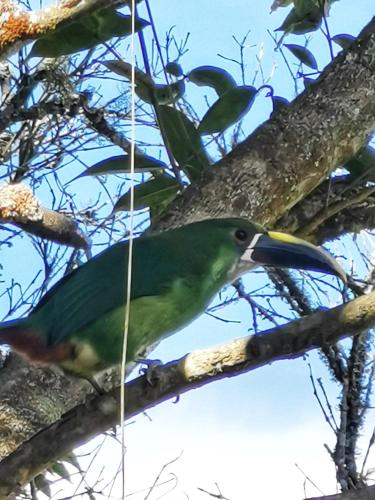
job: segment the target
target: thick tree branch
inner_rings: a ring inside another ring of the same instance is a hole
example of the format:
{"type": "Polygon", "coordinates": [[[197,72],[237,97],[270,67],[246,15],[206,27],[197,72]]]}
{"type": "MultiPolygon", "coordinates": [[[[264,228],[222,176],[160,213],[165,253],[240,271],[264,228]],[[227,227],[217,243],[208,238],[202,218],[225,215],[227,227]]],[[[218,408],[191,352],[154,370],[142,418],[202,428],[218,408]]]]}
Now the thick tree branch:
{"type": "Polygon", "coordinates": [[[349,491],[338,494],[323,496],[307,498],[304,500],[375,500],[375,485],[367,487],[349,491]]]}
{"type": "Polygon", "coordinates": [[[375,228],[375,199],[372,187],[367,187],[366,180],[357,182],[348,175],[328,180],[319,185],[315,190],[280,218],[275,225],[277,229],[292,233],[318,244],[333,240],[347,233],[356,233],[362,230],[375,228]]]}
{"type": "Polygon", "coordinates": [[[335,203],[331,203],[327,208],[323,208],[310,222],[307,226],[301,227],[298,231],[298,236],[305,238],[316,233],[321,225],[327,220],[331,219],[344,210],[353,206],[357,206],[365,202],[369,197],[375,193],[375,186],[363,187],[356,196],[351,196],[351,192],[347,193],[346,199],[344,199],[335,203]]]}
{"type": "Polygon", "coordinates": [[[83,15],[103,7],[124,5],[125,1],[117,0],[60,0],[54,5],[50,5],[41,10],[35,11],[29,11],[22,9],[20,5],[10,0],[2,0],[0,8],[0,14],[2,17],[2,21],[0,29],[0,60],[9,56],[31,40],[36,39],[53,31],[65,23],[69,23],[83,15]]]}
{"type": "MultiPolygon", "coordinates": [[[[303,355],[308,350],[330,344],[345,336],[354,335],[375,325],[375,292],[328,311],[319,311],[307,317],[264,332],[262,334],[238,339],[214,348],[195,351],[179,360],[174,361],[156,369],[153,385],[148,384],[144,375],[126,384],[126,413],[128,418],[171,398],[214,381],[244,373],[274,361],[293,358],[303,355]]],[[[72,449],[86,442],[91,438],[119,422],[119,390],[117,389],[106,394],[89,399],[85,404],[79,405],[49,427],[41,431],[0,463],[0,498],[5,499],[54,462],[65,455],[72,449]]]]}
{"type": "Polygon", "coordinates": [[[347,209],[328,220],[320,227],[319,227],[314,236],[314,239],[317,244],[321,244],[327,241],[331,241],[345,234],[352,233],[358,233],[362,230],[375,230],[375,203],[373,199],[358,207],[347,209]]]}
{"type": "Polygon", "coordinates": [[[323,181],[332,170],[352,157],[368,140],[369,135],[375,130],[375,17],[366,28],[366,34],[346,52],[342,53],[325,69],[320,78],[293,102],[290,106],[275,114],[232,152],[204,173],[200,181],[187,189],[157,225],[159,229],[180,225],[193,220],[211,217],[234,215],[248,217],[269,226],[323,181]]]}
{"type": "Polygon", "coordinates": [[[357,197],[352,191],[347,192],[342,198],[342,205],[346,206],[339,212],[331,216],[329,206],[325,209],[327,197],[327,193],[322,192],[319,187],[313,194],[313,199],[307,198],[298,204],[284,217],[278,221],[276,225],[277,229],[296,234],[300,233],[300,229],[308,226],[310,220],[315,227],[314,218],[316,213],[318,213],[318,207],[321,207],[322,213],[325,213],[324,221],[314,231],[303,236],[319,246],[329,241],[332,241],[348,233],[358,233],[363,230],[368,230],[370,231],[375,229],[375,199],[373,195],[365,197],[369,193],[368,188],[361,187],[357,197]],[[362,196],[362,191],[365,198],[363,201],[358,201],[362,196]]]}

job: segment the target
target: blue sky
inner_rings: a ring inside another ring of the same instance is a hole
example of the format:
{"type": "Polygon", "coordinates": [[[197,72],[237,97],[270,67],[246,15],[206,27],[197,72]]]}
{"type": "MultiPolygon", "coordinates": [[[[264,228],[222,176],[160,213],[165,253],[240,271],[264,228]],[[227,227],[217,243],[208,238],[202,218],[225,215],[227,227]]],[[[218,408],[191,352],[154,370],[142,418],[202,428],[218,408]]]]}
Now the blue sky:
{"type": "MultiPolygon", "coordinates": [[[[334,439],[312,394],[308,363],[312,365],[315,377],[321,376],[325,381],[327,392],[335,404],[338,393],[317,353],[312,351],[306,359],[279,362],[238,377],[221,381],[183,395],[178,403],[167,402],[148,412],[150,419],[142,415],[126,428],[126,485],[128,494],[151,485],[163,465],[182,454],[180,458],[168,467],[162,478],[167,479],[170,472],[180,479],[175,489],[164,498],[174,499],[203,499],[209,497],[196,489],[200,486],[215,493],[215,481],[219,484],[223,494],[232,500],[251,498],[266,500],[270,498],[297,500],[304,496],[304,477],[295,466],[296,462],[325,494],[335,492],[335,471],[323,444],[334,445],[334,439]]],[[[292,100],[294,93],[292,83],[267,31],[277,29],[289,10],[281,9],[270,15],[270,1],[233,0],[229,2],[214,2],[207,0],[177,3],[170,0],[156,0],[151,5],[160,40],[173,24],[176,38],[184,38],[189,31],[188,51],[181,61],[185,71],[197,66],[209,64],[224,67],[240,81],[240,75],[236,65],[220,58],[217,53],[233,58],[239,55],[232,34],[240,39],[250,30],[247,53],[247,75],[249,84],[257,68],[256,56],[263,52],[262,67],[266,76],[274,72],[271,82],[277,94],[292,100]]],[[[240,320],[240,323],[223,323],[205,315],[184,330],[162,342],[151,357],[168,361],[181,356],[194,349],[211,346],[247,334],[252,324],[250,308],[242,302],[219,313],[226,318],[240,320]]],[[[346,33],[356,35],[375,13],[373,0],[342,0],[333,6],[329,23],[331,34],[346,33]]],[[[6,282],[12,277],[24,278],[35,273],[40,263],[27,240],[18,246],[1,252],[6,282]]],[[[95,478],[104,466],[103,477],[110,478],[119,465],[121,447],[111,438],[107,438],[103,450],[96,459],[88,475],[95,478]]],[[[266,98],[260,96],[246,121],[247,134],[268,117],[270,106],[266,98]]],[[[322,69],[329,59],[328,47],[321,37],[314,35],[310,46],[322,69]]],[[[75,185],[83,207],[93,195],[98,186],[97,180],[88,180],[75,185]]],[[[197,101],[197,108],[203,110],[205,93],[213,101],[213,93],[189,85],[189,91],[197,101]]],[[[261,278],[251,274],[246,280],[249,290],[255,288],[261,278]]],[[[335,246],[338,255],[357,253],[347,245],[335,246]]],[[[157,490],[150,498],[155,499],[170,488],[170,484],[157,490]]],[[[289,36],[286,42],[303,44],[303,37],[289,36]]],[[[308,483],[306,496],[319,495],[318,491],[308,483]]],[[[87,163],[98,161],[97,152],[87,156],[87,163]]],[[[129,497],[133,500],[144,499],[145,492],[129,497]]],[[[73,176],[81,170],[81,165],[72,165],[73,176]]],[[[325,305],[334,305],[337,299],[333,297],[325,305]]],[[[367,465],[375,466],[373,454],[367,465]]],[[[84,448],[84,452],[95,447],[93,443],[84,448]]],[[[41,191],[41,197],[48,201],[48,196],[41,191]]],[[[117,486],[113,497],[119,497],[117,486]]],[[[109,155],[108,151],[103,151],[103,158],[109,155]]]]}

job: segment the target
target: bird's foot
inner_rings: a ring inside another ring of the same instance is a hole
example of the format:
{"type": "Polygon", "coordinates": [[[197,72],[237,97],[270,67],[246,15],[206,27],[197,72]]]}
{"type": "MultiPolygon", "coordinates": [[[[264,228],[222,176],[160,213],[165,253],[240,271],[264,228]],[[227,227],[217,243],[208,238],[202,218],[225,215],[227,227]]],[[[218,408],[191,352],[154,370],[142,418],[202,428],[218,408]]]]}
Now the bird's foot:
{"type": "Polygon", "coordinates": [[[162,361],[159,359],[152,360],[146,359],[137,359],[137,363],[142,364],[146,366],[145,368],[140,368],[139,372],[141,375],[145,375],[147,381],[151,386],[154,385],[155,376],[155,372],[157,368],[161,365],[162,365],[162,361]]]}

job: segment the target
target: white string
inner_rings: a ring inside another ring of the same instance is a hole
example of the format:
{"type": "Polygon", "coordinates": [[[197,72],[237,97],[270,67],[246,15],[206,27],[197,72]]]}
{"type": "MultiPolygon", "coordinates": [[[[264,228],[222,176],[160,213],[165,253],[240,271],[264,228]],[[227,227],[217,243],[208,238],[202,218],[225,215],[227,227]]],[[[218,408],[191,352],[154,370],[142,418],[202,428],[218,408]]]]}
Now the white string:
{"type": "Polygon", "coordinates": [[[131,120],[130,143],[130,207],[128,257],[127,266],[126,302],[124,324],[124,329],[121,368],[120,416],[121,428],[121,460],[122,482],[122,499],[124,500],[125,496],[125,401],[125,383],[126,367],[127,343],[129,328],[132,275],[133,245],[134,233],[133,235],[134,225],[134,175],[135,153],[135,138],[136,134],[135,125],[135,46],[134,42],[135,38],[135,0],[131,0],[131,33],[130,52],[131,74],[131,120]]]}

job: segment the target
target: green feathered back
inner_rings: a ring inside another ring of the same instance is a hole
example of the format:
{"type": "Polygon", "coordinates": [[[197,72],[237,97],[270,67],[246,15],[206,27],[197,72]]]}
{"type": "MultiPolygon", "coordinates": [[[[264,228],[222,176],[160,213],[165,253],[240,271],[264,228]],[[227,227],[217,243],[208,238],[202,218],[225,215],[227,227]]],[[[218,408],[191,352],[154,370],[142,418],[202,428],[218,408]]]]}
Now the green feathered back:
{"type": "MultiPolygon", "coordinates": [[[[142,237],[134,240],[132,271],[132,288],[131,297],[132,305],[138,298],[153,297],[160,300],[154,300],[156,308],[166,307],[164,298],[181,290],[177,297],[182,307],[174,305],[169,314],[181,315],[181,307],[186,308],[181,326],[203,311],[211,297],[226,283],[228,271],[239,256],[232,239],[228,237],[228,225],[219,220],[211,220],[187,226],[157,235],[142,237]]],[[[128,256],[128,242],[121,242],[106,250],[62,279],[47,293],[29,316],[27,323],[38,330],[50,345],[79,336],[80,332],[101,319],[106,318],[107,324],[111,317],[108,313],[117,311],[115,320],[118,330],[123,331],[123,322],[118,321],[120,317],[118,310],[123,311],[126,300],[126,291],[128,256]]],[[[132,332],[136,335],[143,336],[145,332],[137,331],[137,322],[142,324],[141,310],[137,317],[133,318],[132,332]]],[[[109,343],[114,332],[107,331],[101,333],[109,343]]],[[[161,336],[170,333],[159,327],[155,325],[156,332],[161,336]]],[[[178,329],[179,317],[171,318],[170,322],[178,329]]],[[[235,228],[237,220],[233,220],[229,226],[235,228]]],[[[147,301],[147,311],[150,315],[151,306],[147,301]]],[[[153,321],[157,321],[157,310],[153,321]]],[[[174,296],[166,299],[175,301],[174,296]]]]}

